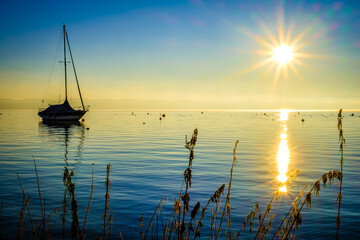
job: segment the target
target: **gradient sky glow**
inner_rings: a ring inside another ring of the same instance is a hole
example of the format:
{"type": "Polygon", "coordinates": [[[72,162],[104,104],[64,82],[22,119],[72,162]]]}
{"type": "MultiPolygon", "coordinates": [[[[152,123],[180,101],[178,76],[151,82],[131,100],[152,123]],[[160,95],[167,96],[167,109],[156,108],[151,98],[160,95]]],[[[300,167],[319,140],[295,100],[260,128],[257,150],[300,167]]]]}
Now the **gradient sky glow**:
{"type": "MultiPolygon", "coordinates": [[[[143,102],[143,108],[156,108],[161,106],[149,106],[149,101],[162,101],[171,102],[174,108],[185,108],[181,102],[193,102],[195,107],[245,109],[283,108],[314,109],[360,108],[360,1],[270,1],[252,1],[248,0],[234,1],[134,1],[24,1],[0,1],[0,99],[58,99],[63,92],[63,66],[57,62],[62,59],[61,24],[66,24],[84,99],[111,99],[143,102]],[[275,78],[275,68],[270,64],[258,66],[266,58],[260,53],[267,50],[261,42],[271,42],[270,35],[278,38],[280,29],[284,29],[285,35],[291,32],[290,40],[299,37],[298,45],[303,53],[300,63],[295,64],[296,72],[291,70],[275,78]]],[[[76,88],[70,93],[76,98],[76,88]]]]}

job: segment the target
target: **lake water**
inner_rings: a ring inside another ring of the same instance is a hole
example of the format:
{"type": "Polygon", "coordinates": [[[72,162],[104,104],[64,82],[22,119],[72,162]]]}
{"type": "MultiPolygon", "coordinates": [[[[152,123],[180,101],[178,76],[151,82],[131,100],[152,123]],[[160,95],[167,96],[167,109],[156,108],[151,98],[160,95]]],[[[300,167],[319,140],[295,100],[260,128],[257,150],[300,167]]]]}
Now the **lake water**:
{"type": "MultiPolygon", "coordinates": [[[[313,183],[329,170],[339,169],[339,148],[337,124],[337,112],[289,112],[287,120],[280,120],[279,112],[268,111],[258,112],[225,111],[211,112],[161,112],[167,115],[160,121],[160,112],[97,111],[88,111],[82,124],[67,126],[55,126],[42,123],[34,111],[1,111],[0,120],[0,201],[4,203],[2,213],[2,234],[5,239],[15,238],[22,204],[22,194],[17,175],[20,176],[26,195],[30,196],[30,210],[34,219],[41,214],[33,156],[37,164],[41,190],[47,214],[57,207],[61,207],[65,189],[63,181],[64,167],[74,171],[75,195],[78,202],[80,227],[82,227],[86,208],[90,194],[92,169],[94,173],[94,191],[86,228],[86,237],[91,238],[99,237],[102,230],[104,206],[106,164],[111,163],[110,213],[116,212],[124,239],[139,239],[139,219],[144,212],[144,230],[161,199],[168,198],[163,206],[162,217],[166,222],[183,183],[183,173],[188,164],[189,152],[185,147],[185,134],[190,138],[195,128],[199,131],[192,168],[192,185],[190,191],[190,211],[199,200],[203,208],[211,195],[223,184],[228,185],[235,141],[239,140],[237,151],[238,165],[234,167],[231,195],[232,230],[239,229],[244,219],[258,201],[262,213],[279,185],[280,180],[296,169],[300,171],[296,178],[272,205],[272,213],[276,214],[268,237],[271,239],[273,232],[290,207],[293,200],[307,182],[313,183]]],[[[344,112],[343,126],[346,142],[344,158],[343,197],[341,211],[340,239],[352,239],[359,235],[360,213],[359,207],[360,191],[360,112],[344,112]]],[[[336,232],[337,196],[340,184],[336,183],[320,191],[320,197],[313,196],[312,207],[302,211],[302,224],[296,234],[297,239],[335,239],[336,232]]],[[[59,213],[52,215],[51,231],[55,238],[62,239],[62,226],[59,213]]],[[[30,237],[31,225],[26,212],[24,238],[30,237]]],[[[248,233],[248,227],[242,232],[241,239],[252,239],[256,235],[248,233]]],[[[70,230],[71,220],[70,205],[67,206],[66,225],[70,230]]],[[[112,225],[113,238],[118,238],[116,221],[112,225]]],[[[204,222],[210,221],[207,213],[204,222]]],[[[70,237],[69,230],[64,237],[70,237]]]]}

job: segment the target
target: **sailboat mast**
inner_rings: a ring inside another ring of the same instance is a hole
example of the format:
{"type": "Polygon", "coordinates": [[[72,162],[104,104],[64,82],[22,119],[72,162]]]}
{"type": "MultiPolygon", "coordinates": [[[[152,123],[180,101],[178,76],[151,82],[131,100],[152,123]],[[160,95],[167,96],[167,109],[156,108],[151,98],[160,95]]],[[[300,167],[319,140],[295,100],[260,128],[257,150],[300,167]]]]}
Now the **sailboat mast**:
{"type": "Polygon", "coordinates": [[[83,109],[84,111],[85,109],[85,108],[82,97],[79,84],[77,75],[74,62],[73,59],[72,53],[71,50],[69,41],[67,33],[66,34],[66,38],[70,54],[72,64],[74,72],[77,85],[80,98],[83,109]]]}
{"type": "Polygon", "coordinates": [[[63,25],[64,39],[64,61],[65,77],[65,99],[67,102],[67,68],[66,63],[67,65],[66,60],[66,33],[65,24],[63,25]]]}

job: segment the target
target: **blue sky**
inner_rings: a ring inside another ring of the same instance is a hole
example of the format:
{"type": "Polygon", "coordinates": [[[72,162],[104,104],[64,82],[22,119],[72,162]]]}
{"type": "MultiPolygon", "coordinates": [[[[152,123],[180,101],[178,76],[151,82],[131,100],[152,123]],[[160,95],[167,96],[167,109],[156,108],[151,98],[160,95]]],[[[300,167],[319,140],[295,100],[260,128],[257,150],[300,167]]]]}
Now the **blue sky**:
{"type": "Polygon", "coordinates": [[[126,99],[143,100],[145,109],[147,100],[179,101],[175,105],[183,101],[218,103],[218,107],[225,106],[229,103],[240,108],[248,108],[250,102],[253,108],[271,107],[276,108],[360,108],[359,88],[360,18],[360,2],[356,1],[194,1],[8,1],[0,2],[0,98],[27,99],[57,98],[61,94],[62,74],[61,65],[57,62],[62,59],[61,33],[62,23],[66,24],[77,69],[85,99],[126,99]],[[270,50],[262,42],[272,43],[269,34],[278,40],[280,27],[287,34],[291,31],[290,42],[302,35],[297,44],[300,61],[293,64],[297,71],[288,68],[288,75],[283,71],[276,76],[276,64],[271,63],[256,67],[260,62],[269,57],[259,53],[270,50]]]}

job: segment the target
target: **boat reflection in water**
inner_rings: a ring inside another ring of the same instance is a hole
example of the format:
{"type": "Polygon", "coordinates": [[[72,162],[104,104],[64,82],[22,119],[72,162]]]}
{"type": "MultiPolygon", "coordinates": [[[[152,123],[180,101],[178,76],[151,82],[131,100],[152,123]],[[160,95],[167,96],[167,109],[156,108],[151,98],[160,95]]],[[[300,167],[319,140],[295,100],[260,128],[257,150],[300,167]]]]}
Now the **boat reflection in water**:
{"type": "MultiPolygon", "coordinates": [[[[78,162],[82,152],[85,135],[85,129],[83,125],[77,121],[72,122],[39,122],[39,133],[46,136],[51,142],[54,142],[60,146],[64,146],[64,162],[65,162],[63,174],[64,189],[60,216],[62,221],[62,239],[79,238],[80,234],[77,227],[79,224],[77,205],[78,207],[77,199],[75,195],[75,184],[72,179],[74,178],[75,170],[78,166],[77,162],[78,162]],[[73,144],[76,146],[76,150],[72,151],[71,139],[79,140],[78,144],[73,144]],[[71,224],[71,236],[63,230],[71,224]],[[68,156],[75,151],[75,156],[68,156]],[[66,220],[67,219],[71,219],[71,223],[66,220]],[[71,211],[67,210],[71,206],[71,211]],[[74,164],[70,163],[75,160],[74,164]]],[[[52,231],[61,231],[61,226],[57,226],[59,228],[52,231]]]]}
{"type": "Polygon", "coordinates": [[[78,141],[78,143],[73,145],[77,146],[76,147],[74,159],[77,160],[80,158],[84,143],[85,135],[85,128],[83,124],[78,121],[51,122],[46,122],[42,121],[44,122],[39,122],[39,134],[45,136],[47,141],[54,142],[60,146],[64,146],[64,160],[67,167],[68,165],[68,158],[69,150],[68,150],[71,139],[77,139],[74,141],[78,141]]]}
{"type": "MultiPolygon", "coordinates": [[[[279,174],[277,176],[277,180],[281,183],[285,183],[287,180],[288,176],[286,175],[288,172],[288,167],[290,159],[290,153],[287,142],[287,127],[286,122],[288,118],[288,111],[285,110],[280,112],[279,117],[279,121],[281,121],[281,125],[282,129],[280,137],[281,137],[279,148],[277,154],[277,158],[278,170],[279,174]]],[[[283,192],[287,192],[287,190],[286,185],[282,185],[279,190],[279,191],[283,192]]]]}

